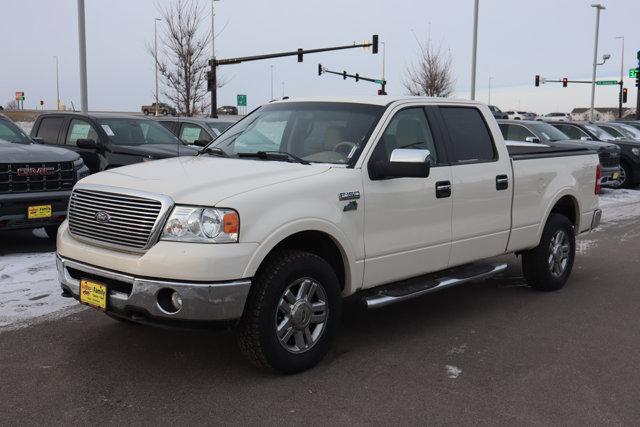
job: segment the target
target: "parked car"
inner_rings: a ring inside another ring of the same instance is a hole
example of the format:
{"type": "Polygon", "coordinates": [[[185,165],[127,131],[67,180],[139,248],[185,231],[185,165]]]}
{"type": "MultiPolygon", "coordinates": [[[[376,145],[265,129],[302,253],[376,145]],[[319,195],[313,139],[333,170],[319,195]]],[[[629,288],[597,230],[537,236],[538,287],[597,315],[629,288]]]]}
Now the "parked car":
{"type": "Polygon", "coordinates": [[[194,156],[198,151],[184,144],[163,126],[151,119],[126,115],[103,113],[57,113],[45,113],[38,116],[31,130],[31,136],[46,146],[63,147],[79,153],[92,173],[112,168],[139,162],[178,156],[194,156]]]}
{"type": "Polygon", "coordinates": [[[222,106],[217,108],[217,114],[228,115],[238,115],[238,111],[237,107],[233,106],[222,106]]]}
{"type": "Polygon", "coordinates": [[[552,146],[571,147],[582,146],[593,150],[598,153],[601,169],[601,182],[602,186],[616,187],[620,185],[620,147],[615,144],[595,141],[589,141],[573,140],[568,136],[550,124],[538,121],[508,121],[500,120],[498,123],[504,139],[510,141],[514,141],[534,143],[540,143],[552,146]]]}
{"type": "Polygon", "coordinates": [[[527,112],[523,111],[507,111],[505,112],[507,115],[509,120],[526,120],[528,119],[527,112]]]}
{"type": "Polygon", "coordinates": [[[44,227],[46,234],[54,240],[59,226],[65,218],[69,197],[74,183],[90,173],[77,153],[62,148],[44,147],[35,143],[28,135],[6,117],[0,114],[0,231],[15,229],[30,229],[44,227]]]}
{"type": "Polygon", "coordinates": [[[499,108],[493,105],[487,105],[495,119],[508,119],[508,115],[500,110],[499,108]]]}
{"type": "Polygon", "coordinates": [[[378,308],[503,271],[507,264],[485,259],[508,253],[521,254],[524,277],[533,288],[546,291],[558,290],[568,281],[575,255],[575,235],[597,227],[602,212],[598,209],[599,167],[597,154],[585,148],[536,147],[511,156],[488,107],[473,101],[388,96],[384,97],[318,98],[278,101],[262,106],[228,130],[194,158],[166,159],[91,175],[76,186],[71,197],[69,219],[58,233],[58,269],[64,294],[126,321],[179,325],[215,321],[236,324],[240,349],[254,364],[290,374],[310,368],[322,360],[339,328],[342,298],[358,295],[368,309],[378,308]],[[99,196],[100,206],[90,203],[99,196]]]}
{"type": "Polygon", "coordinates": [[[636,129],[640,130],[640,121],[638,120],[618,120],[615,122],[622,123],[623,123],[636,129]]]}
{"type": "Polygon", "coordinates": [[[188,144],[192,144],[198,146],[202,146],[206,145],[211,141],[216,138],[223,132],[234,124],[238,120],[224,119],[185,117],[176,118],[164,117],[156,120],[163,125],[184,142],[188,144]]]}
{"type": "Polygon", "coordinates": [[[553,112],[545,114],[545,115],[541,118],[547,121],[571,121],[572,119],[571,115],[567,113],[557,112],[553,112]]]}
{"type": "Polygon", "coordinates": [[[609,133],[590,122],[566,122],[561,123],[557,122],[551,122],[552,125],[560,130],[574,140],[592,141],[599,141],[612,143],[621,147],[620,164],[620,186],[627,188],[637,186],[640,182],[640,143],[636,141],[628,139],[617,139],[609,133]]]}
{"type": "Polygon", "coordinates": [[[617,138],[624,139],[630,139],[640,141],[640,129],[634,127],[630,125],[625,123],[613,122],[606,122],[602,123],[596,123],[599,127],[609,133],[613,136],[617,138]]]}
{"type": "Polygon", "coordinates": [[[169,115],[176,116],[177,112],[175,108],[164,103],[160,103],[156,104],[155,102],[150,105],[146,105],[141,107],[141,111],[142,111],[144,115],[156,115],[156,109],[158,115],[162,115],[165,116],[169,115]]]}

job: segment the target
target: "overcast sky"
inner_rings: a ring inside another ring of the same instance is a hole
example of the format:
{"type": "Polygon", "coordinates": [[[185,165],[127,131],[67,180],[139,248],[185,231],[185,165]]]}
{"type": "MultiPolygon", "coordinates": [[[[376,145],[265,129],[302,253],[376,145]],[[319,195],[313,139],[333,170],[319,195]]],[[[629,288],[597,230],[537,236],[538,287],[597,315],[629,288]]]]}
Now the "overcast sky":
{"type": "MultiPolygon", "coordinates": [[[[221,58],[361,42],[377,32],[386,43],[388,94],[403,94],[402,80],[407,65],[416,59],[418,48],[416,37],[426,41],[428,35],[452,55],[457,97],[469,97],[470,80],[473,0],[330,0],[316,1],[284,0],[222,0],[216,2],[216,27],[223,30],[216,40],[217,57],[221,58]]],[[[492,102],[504,109],[520,108],[540,113],[589,106],[590,86],[575,84],[564,90],[559,84],[533,88],[535,73],[550,78],[590,79],[594,40],[595,10],[589,6],[595,0],[480,0],[477,85],[477,98],[486,102],[489,77],[493,77],[492,102]]],[[[79,108],[77,12],[75,0],[0,0],[0,103],[5,104],[19,90],[26,92],[25,108],[33,108],[42,98],[49,109],[55,107],[55,54],[60,57],[60,88],[62,102],[70,107],[72,102],[79,108]]],[[[151,101],[154,88],[154,63],[145,46],[153,41],[154,19],[158,14],[155,0],[86,0],[88,91],[90,109],[132,111],[151,101]]],[[[249,109],[270,100],[270,66],[274,65],[274,96],[288,96],[327,94],[374,94],[377,85],[326,75],[317,77],[317,64],[379,78],[382,72],[382,56],[359,49],[305,56],[303,64],[293,57],[220,67],[220,72],[229,82],[220,92],[219,104],[235,104],[236,93],[248,94],[249,109]]],[[[619,78],[621,42],[614,36],[625,35],[625,75],[636,62],[636,52],[640,47],[638,23],[640,0],[603,0],[607,9],[602,12],[599,54],[611,53],[611,60],[597,69],[599,78],[619,78]]],[[[617,86],[597,88],[596,106],[617,106],[617,86]]],[[[205,27],[210,24],[210,0],[199,0],[206,14],[205,27]]],[[[630,106],[635,105],[635,88],[632,80],[626,80],[630,95],[630,106]]],[[[161,5],[175,0],[158,0],[161,5]]]]}

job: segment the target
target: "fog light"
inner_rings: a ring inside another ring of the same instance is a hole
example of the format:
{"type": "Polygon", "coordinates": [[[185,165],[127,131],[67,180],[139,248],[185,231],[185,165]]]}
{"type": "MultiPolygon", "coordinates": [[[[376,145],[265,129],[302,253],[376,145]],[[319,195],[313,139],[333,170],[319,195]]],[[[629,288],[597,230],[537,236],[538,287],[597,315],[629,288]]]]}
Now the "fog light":
{"type": "Polygon", "coordinates": [[[179,292],[174,291],[171,296],[171,300],[172,304],[176,310],[177,311],[179,311],[181,309],[182,305],[182,301],[181,296],[177,293],[179,292]]]}

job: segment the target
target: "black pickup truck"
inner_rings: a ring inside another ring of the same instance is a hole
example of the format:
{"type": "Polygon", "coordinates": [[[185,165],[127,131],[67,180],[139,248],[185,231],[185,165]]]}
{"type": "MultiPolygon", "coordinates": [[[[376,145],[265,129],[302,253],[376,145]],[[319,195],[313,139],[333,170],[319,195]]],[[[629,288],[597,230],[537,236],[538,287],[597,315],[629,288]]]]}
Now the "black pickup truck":
{"type": "Polygon", "coordinates": [[[31,137],[47,146],[62,147],[78,152],[92,173],[149,160],[181,156],[192,156],[197,154],[197,150],[186,145],[162,125],[155,121],[147,118],[121,114],[101,113],[90,113],[86,114],[73,112],[63,113],[42,113],[36,120],[31,131],[31,137]]]}
{"type": "Polygon", "coordinates": [[[12,229],[43,227],[50,238],[55,239],[58,226],[65,219],[69,197],[74,184],[90,172],[80,156],[72,151],[60,148],[47,147],[37,144],[25,133],[5,116],[0,115],[0,231],[12,229]]]}

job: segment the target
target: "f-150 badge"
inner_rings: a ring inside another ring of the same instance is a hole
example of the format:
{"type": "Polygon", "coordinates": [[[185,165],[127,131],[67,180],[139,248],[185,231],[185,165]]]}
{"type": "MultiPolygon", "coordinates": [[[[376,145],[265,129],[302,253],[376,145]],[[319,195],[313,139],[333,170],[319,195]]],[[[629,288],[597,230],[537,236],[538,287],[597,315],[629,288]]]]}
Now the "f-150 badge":
{"type": "Polygon", "coordinates": [[[343,192],[339,193],[339,199],[340,201],[353,200],[357,200],[361,197],[359,191],[351,191],[349,192],[343,192]]]}

